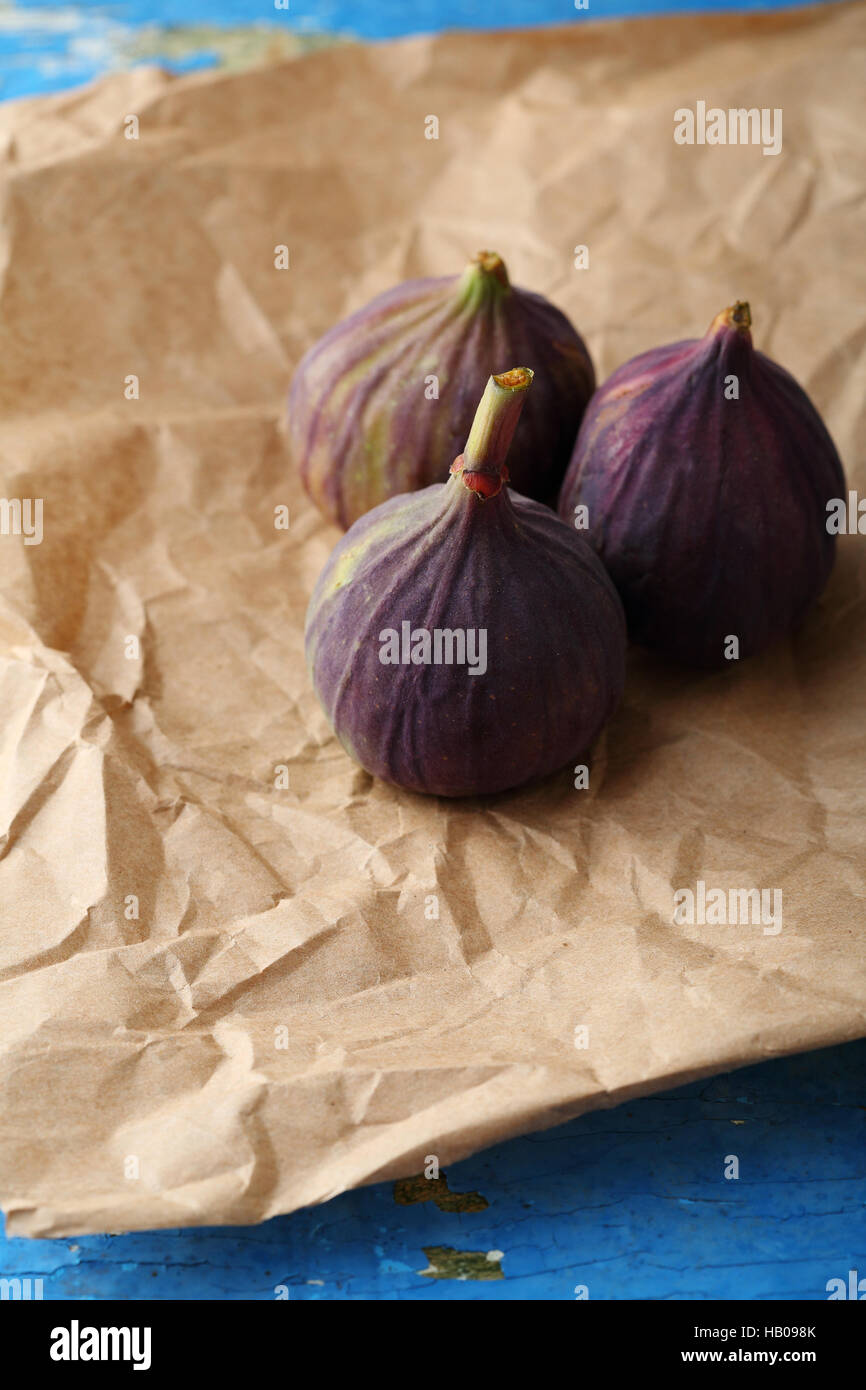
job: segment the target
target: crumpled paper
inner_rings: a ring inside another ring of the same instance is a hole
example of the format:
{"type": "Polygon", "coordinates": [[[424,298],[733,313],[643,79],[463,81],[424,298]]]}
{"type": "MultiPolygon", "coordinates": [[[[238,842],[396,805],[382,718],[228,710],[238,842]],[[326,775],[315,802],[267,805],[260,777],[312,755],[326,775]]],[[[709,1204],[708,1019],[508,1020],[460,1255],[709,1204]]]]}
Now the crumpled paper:
{"type": "Polygon", "coordinates": [[[312,510],[287,454],[282,410],[291,367],[320,333],[375,293],[410,275],[454,273],[481,246],[501,252],[516,282],[550,295],[586,335],[602,379],[637,350],[702,331],[736,296],[751,300],[757,344],[801,379],[834,433],[853,488],[863,488],[866,272],[862,255],[864,8],[845,6],[770,15],[695,17],[349,46],[246,74],[170,78],[148,69],[0,110],[3,168],[0,426],[4,499],[43,499],[43,538],[1,534],[0,1194],[13,1236],[259,1221],[362,1183],[419,1172],[428,1154],[445,1164],[495,1141],[702,1074],[866,1033],[864,710],[866,539],[845,535],[829,590],[794,642],[716,675],[690,674],[633,651],[625,700],[594,755],[589,790],[576,790],[572,770],[493,800],[453,804],[404,794],[367,777],[332,738],[303,668],[305,602],[337,535],[312,510]],[[783,109],[783,152],[675,144],[674,110],[696,104],[783,109]],[[710,887],[781,890],[784,927],[673,923],[675,891],[710,887]],[[574,268],[576,245],[589,247],[589,269],[574,268]]]}

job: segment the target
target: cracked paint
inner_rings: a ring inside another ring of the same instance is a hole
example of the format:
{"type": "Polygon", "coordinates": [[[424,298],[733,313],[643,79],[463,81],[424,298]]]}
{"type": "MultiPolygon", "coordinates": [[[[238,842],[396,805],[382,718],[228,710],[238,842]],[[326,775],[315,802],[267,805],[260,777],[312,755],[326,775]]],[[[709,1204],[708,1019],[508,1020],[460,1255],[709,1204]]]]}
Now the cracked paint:
{"type": "Polygon", "coordinates": [[[428,1179],[422,1174],[395,1182],[393,1195],[395,1203],[399,1205],[408,1205],[433,1201],[440,1211],[465,1213],[482,1211],[488,1208],[488,1202],[481,1194],[475,1191],[460,1193],[452,1193],[448,1188],[447,1176],[443,1173],[438,1178],[428,1179]]]}
{"type": "Polygon", "coordinates": [[[505,1278],[500,1263],[504,1257],[503,1252],[494,1249],[488,1252],[460,1251],[444,1246],[424,1247],[424,1253],[430,1263],[427,1269],[418,1271],[420,1275],[434,1279],[455,1280],[499,1280],[505,1278]]]}

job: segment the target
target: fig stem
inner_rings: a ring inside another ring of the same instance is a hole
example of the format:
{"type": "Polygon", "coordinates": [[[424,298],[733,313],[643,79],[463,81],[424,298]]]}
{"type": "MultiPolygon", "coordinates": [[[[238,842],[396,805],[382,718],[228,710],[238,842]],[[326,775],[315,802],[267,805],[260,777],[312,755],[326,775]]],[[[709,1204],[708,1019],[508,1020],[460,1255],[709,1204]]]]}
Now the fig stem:
{"type": "Polygon", "coordinates": [[[518,367],[489,378],[483,395],[476,412],[463,455],[463,473],[479,472],[504,476],[507,453],[530,385],[534,374],[530,368],[518,367]]]}
{"type": "Polygon", "coordinates": [[[737,300],[733,305],[721,311],[715,318],[710,327],[711,334],[720,328],[731,328],[745,336],[749,335],[751,324],[751,316],[749,302],[737,300]]]}
{"type": "Polygon", "coordinates": [[[497,299],[504,293],[510,291],[510,283],[504,262],[496,252],[486,251],[479,251],[467,265],[458,282],[457,291],[458,302],[462,305],[477,306],[491,299],[497,299]]]}

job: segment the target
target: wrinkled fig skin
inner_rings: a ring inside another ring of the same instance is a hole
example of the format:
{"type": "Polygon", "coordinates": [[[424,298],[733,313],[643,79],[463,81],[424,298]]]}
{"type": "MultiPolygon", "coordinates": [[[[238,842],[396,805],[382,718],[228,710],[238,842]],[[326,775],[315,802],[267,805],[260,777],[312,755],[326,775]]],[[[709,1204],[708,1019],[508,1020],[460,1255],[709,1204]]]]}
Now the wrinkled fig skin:
{"type": "Polygon", "coordinates": [[[640,644],[661,649],[686,664],[708,668],[726,666],[725,641],[730,634],[739,637],[740,657],[752,655],[794,631],[828,579],[834,560],[834,539],[826,530],[826,501],[845,494],[842,466],[828,432],[804,391],[786,371],[752,347],[748,305],[738,304],[718,315],[704,339],[679,342],[647,352],[622,365],[594,395],[584,419],[558,504],[561,518],[573,524],[577,504],[588,507],[588,537],[602,558],[623,599],[631,637],[640,644]],[[733,374],[739,379],[739,400],[725,400],[725,379],[733,374]]]}
{"type": "Polygon", "coordinates": [[[554,506],[583,412],[596,380],[586,347],[565,316],[542,296],[511,287],[499,256],[482,252],[461,276],[409,281],[383,294],[331,330],[306,354],[293,377],[289,400],[289,432],[292,450],[308,493],[326,517],[345,528],[387,498],[441,481],[444,466],[461,450],[490,372],[513,360],[527,361],[537,375],[508,464],[513,488],[554,506]],[[427,377],[438,377],[438,399],[426,399],[427,377]]]}
{"type": "Polygon", "coordinates": [[[347,751],[371,774],[410,790],[452,797],[495,793],[550,773],[585,754],[620,699],[624,682],[625,620],[617,593],[591,547],[548,508],[507,489],[491,470],[468,460],[472,435],[448,482],[389,500],[361,518],[339,542],[316,586],[307,615],[306,652],[314,687],[334,729],[347,751]],[[487,629],[487,670],[473,676],[466,665],[383,665],[379,657],[384,629],[400,630],[405,620],[415,629],[487,629]]]}

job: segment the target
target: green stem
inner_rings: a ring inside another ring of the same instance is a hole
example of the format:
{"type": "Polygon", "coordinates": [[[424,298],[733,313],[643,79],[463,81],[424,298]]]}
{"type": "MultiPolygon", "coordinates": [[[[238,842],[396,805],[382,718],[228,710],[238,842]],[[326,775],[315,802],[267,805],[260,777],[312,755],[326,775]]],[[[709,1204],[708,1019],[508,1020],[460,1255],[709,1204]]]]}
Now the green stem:
{"type": "Polygon", "coordinates": [[[476,308],[481,304],[510,292],[510,285],[505,264],[496,252],[480,251],[467,265],[457,284],[456,296],[460,305],[476,308]]]}
{"type": "Polygon", "coordinates": [[[507,478],[506,458],[533,374],[532,369],[519,367],[490,377],[476,412],[464,452],[456,462],[451,471],[459,473],[465,486],[483,497],[495,496],[507,478]]]}

